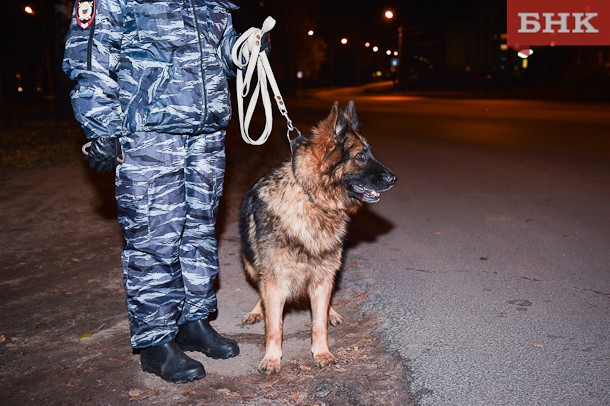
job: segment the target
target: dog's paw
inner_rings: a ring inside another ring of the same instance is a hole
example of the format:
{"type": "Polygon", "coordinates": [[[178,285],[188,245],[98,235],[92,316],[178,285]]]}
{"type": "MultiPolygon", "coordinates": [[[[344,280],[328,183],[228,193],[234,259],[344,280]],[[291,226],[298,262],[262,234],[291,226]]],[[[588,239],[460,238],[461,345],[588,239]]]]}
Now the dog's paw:
{"type": "Polygon", "coordinates": [[[343,323],[343,317],[331,307],[329,311],[329,323],[333,326],[337,326],[343,323]]]}
{"type": "Polygon", "coordinates": [[[329,352],[324,352],[314,356],[314,360],[317,366],[322,368],[336,363],[336,360],[334,356],[329,352]]]}
{"type": "Polygon", "coordinates": [[[280,359],[276,358],[264,358],[259,365],[258,370],[261,373],[268,375],[279,373],[281,369],[281,363],[280,359]]]}
{"type": "Polygon", "coordinates": [[[252,313],[247,313],[242,319],[242,324],[246,324],[250,325],[255,324],[262,321],[264,317],[263,313],[258,313],[250,312],[252,313]]]}

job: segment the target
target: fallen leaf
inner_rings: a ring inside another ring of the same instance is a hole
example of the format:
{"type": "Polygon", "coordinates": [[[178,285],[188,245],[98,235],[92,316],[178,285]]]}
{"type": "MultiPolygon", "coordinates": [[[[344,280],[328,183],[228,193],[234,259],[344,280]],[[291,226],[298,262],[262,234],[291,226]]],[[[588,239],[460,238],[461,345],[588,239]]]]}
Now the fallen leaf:
{"type": "Polygon", "coordinates": [[[236,287],[235,292],[241,292],[241,288],[237,288],[236,287]]]}
{"type": "Polygon", "coordinates": [[[142,400],[145,398],[142,391],[137,389],[132,389],[128,391],[128,393],[129,397],[135,400],[142,400]]]}
{"type": "Polygon", "coordinates": [[[82,341],[91,339],[93,336],[93,332],[86,332],[78,336],[78,340],[80,340],[82,341]]]}
{"type": "Polygon", "coordinates": [[[299,364],[299,367],[301,370],[310,371],[312,370],[312,368],[308,366],[303,364],[299,364]]]}
{"type": "Polygon", "coordinates": [[[6,337],[4,335],[0,335],[0,343],[4,343],[6,341],[6,337]]]}
{"type": "Polygon", "coordinates": [[[195,397],[197,396],[197,392],[196,391],[191,389],[191,390],[186,391],[184,394],[184,396],[189,397],[195,397]]]}
{"type": "Polygon", "coordinates": [[[537,348],[544,348],[545,346],[545,344],[537,343],[535,344],[533,344],[531,345],[537,348]]]}

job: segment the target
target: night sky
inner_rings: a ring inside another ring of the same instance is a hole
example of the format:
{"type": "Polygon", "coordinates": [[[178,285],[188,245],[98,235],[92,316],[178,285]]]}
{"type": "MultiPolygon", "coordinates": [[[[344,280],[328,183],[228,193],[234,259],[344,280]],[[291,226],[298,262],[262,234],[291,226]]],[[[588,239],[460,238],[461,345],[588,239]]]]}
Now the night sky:
{"type": "MultiPolygon", "coordinates": [[[[606,65],[610,64],[610,47],[538,47],[526,66],[514,51],[506,49],[506,3],[480,0],[464,2],[333,0],[244,0],[235,2],[241,7],[234,14],[234,25],[242,32],[252,26],[260,26],[267,16],[273,16],[278,22],[271,34],[272,47],[271,61],[279,81],[289,93],[298,87],[355,85],[374,80],[394,80],[398,73],[409,87],[449,86],[512,85],[515,81],[555,84],[563,78],[594,80],[596,86],[601,82],[608,84],[608,74],[606,65]],[[397,52],[401,27],[403,36],[399,73],[392,70],[392,56],[386,55],[386,51],[397,52]],[[386,9],[394,10],[395,18],[390,21],[383,16],[386,9]],[[304,72],[303,79],[297,83],[297,72],[304,72]],[[377,54],[372,51],[374,45],[379,47],[377,54]],[[348,41],[341,45],[342,37],[348,41]]],[[[2,56],[0,67],[0,99],[8,100],[27,97],[58,97],[72,86],[60,69],[65,36],[73,4],[73,0],[15,0],[6,4],[0,17],[0,52],[2,56]],[[23,12],[26,5],[30,5],[37,11],[34,15],[23,12]]]]}

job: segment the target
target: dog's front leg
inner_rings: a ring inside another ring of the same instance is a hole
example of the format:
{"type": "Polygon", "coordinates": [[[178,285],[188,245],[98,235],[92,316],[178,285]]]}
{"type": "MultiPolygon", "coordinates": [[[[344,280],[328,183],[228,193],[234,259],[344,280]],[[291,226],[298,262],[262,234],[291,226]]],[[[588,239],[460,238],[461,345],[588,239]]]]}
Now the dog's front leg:
{"type": "Polygon", "coordinates": [[[319,284],[315,284],[311,287],[309,292],[312,311],[312,353],[316,364],[320,367],[325,367],[336,362],[335,358],[331,353],[328,346],[328,318],[333,282],[332,278],[319,284]]]}
{"type": "Polygon", "coordinates": [[[281,367],[282,347],[282,339],[283,309],[285,302],[285,294],[280,290],[275,281],[263,280],[260,287],[261,297],[264,307],[265,333],[266,349],[264,357],[259,366],[259,371],[268,375],[280,372],[281,367]]]}

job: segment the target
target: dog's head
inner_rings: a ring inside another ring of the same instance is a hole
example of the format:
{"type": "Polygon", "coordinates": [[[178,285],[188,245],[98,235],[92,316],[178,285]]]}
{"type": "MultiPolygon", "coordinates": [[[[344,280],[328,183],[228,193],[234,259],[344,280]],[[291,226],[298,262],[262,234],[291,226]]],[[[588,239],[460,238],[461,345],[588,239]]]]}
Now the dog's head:
{"type": "Polygon", "coordinates": [[[299,165],[295,166],[295,173],[301,172],[301,177],[315,174],[321,178],[321,186],[329,192],[337,192],[343,189],[343,194],[347,199],[371,203],[379,201],[381,193],[391,188],[397,180],[396,176],[386,167],[377,161],[373,156],[369,144],[361,134],[354,102],[350,101],[344,111],[336,101],[328,117],[312,130],[312,137],[305,137],[295,145],[295,160],[299,165]]]}

